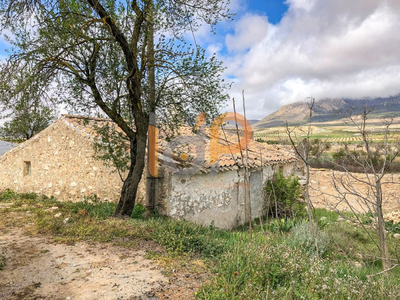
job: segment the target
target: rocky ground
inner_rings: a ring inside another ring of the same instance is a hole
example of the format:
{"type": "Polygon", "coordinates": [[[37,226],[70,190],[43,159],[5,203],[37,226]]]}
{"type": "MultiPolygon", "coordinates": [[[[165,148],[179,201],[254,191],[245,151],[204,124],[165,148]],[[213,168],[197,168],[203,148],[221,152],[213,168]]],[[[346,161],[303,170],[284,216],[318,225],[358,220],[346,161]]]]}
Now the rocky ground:
{"type": "MultiPolygon", "coordinates": [[[[373,200],[372,191],[367,189],[366,184],[362,184],[360,180],[367,181],[365,174],[353,173],[349,176],[342,172],[322,169],[312,169],[311,172],[310,192],[312,199],[313,205],[318,208],[326,208],[331,210],[350,211],[349,203],[357,213],[364,213],[368,211],[368,204],[372,209],[372,202],[365,201],[357,197],[350,195],[357,193],[367,196],[369,200],[373,200]],[[338,197],[339,194],[337,189],[346,195],[348,202],[343,201],[343,197],[338,197]],[[351,188],[346,191],[341,183],[343,182],[351,188]],[[352,185],[348,185],[349,181],[352,185]]],[[[400,174],[389,174],[384,178],[383,195],[383,210],[387,221],[393,221],[396,223],[400,222],[400,199],[399,195],[400,183],[400,174]]]]}

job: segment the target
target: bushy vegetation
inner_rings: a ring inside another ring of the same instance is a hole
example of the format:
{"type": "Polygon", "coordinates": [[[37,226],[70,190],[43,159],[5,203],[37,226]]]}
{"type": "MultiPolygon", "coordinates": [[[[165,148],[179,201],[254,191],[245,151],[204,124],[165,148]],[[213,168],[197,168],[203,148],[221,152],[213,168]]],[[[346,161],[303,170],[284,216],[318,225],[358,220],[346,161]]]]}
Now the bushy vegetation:
{"type": "Polygon", "coordinates": [[[267,181],[265,187],[265,203],[267,214],[278,219],[286,218],[302,218],[306,216],[305,206],[305,202],[299,200],[302,190],[298,177],[293,175],[286,177],[283,174],[282,170],[276,173],[272,179],[267,181]]]}
{"type": "Polygon", "coordinates": [[[387,229],[389,232],[396,233],[400,234],[400,223],[395,223],[392,221],[388,221],[390,222],[385,222],[386,231],[387,229]]]}
{"type": "Polygon", "coordinates": [[[292,219],[288,218],[284,218],[278,219],[275,218],[270,220],[267,223],[267,229],[272,232],[275,233],[282,232],[280,233],[290,232],[295,225],[296,225],[298,221],[299,220],[294,218],[292,219]]]}
{"type": "Polygon", "coordinates": [[[330,242],[328,235],[324,231],[318,230],[315,237],[310,230],[310,224],[306,221],[303,220],[294,226],[291,232],[291,236],[287,239],[287,243],[295,248],[301,248],[304,253],[309,255],[313,255],[317,254],[320,256],[324,256],[327,252],[329,248],[330,242]]]}
{"type": "Polygon", "coordinates": [[[394,285],[396,279],[380,279],[376,280],[368,279],[362,271],[343,262],[329,259],[318,259],[314,256],[309,256],[303,252],[301,248],[289,246],[276,239],[267,243],[262,239],[256,240],[252,243],[239,243],[230,251],[224,254],[216,268],[217,273],[210,283],[203,286],[198,293],[198,298],[203,299],[396,299],[399,295],[399,288],[394,285]]]}
{"type": "MultiPolygon", "coordinates": [[[[294,219],[292,224],[286,232],[270,230],[271,226],[254,226],[253,239],[245,229],[229,231],[217,229],[213,226],[205,227],[185,221],[156,216],[151,218],[144,218],[144,206],[137,205],[131,219],[125,220],[111,218],[114,204],[89,201],[79,202],[58,202],[54,199],[28,194],[27,198],[10,191],[0,192],[0,200],[12,204],[0,210],[0,218],[4,223],[23,227],[30,232],[51,234],[56,240],[67,243],[82,240],[114,243],[123,246],[141,248],[146,240],[165,247],[165,255],[171,258],[185,256],[201,259],[213,274],[207,283],[202,286],[196,294],[197,299],[398,299],[400,295],[400,287],[398,283],[399,270],[395,269],[385,274],[371,277],[366,276],[381,271],[376,247],[360,227],[344,221],[338,221],[338,213],[322,210],[316,210],[315,219],[320,225],[318,240],[319,255],[317,256],[308,225],[300,219],[294,219]],[[4,217],[9,211],[28,212],[21,223],[12,223],[11,218],[4,217]]],[[[397,251],[395,243],[390,243],[392,253],[397,251]]]]}
{"type": "Polygon", "coordinates": [[[277,140],[271,140],[260,138],[255,138],[256,141],[260,143],[265,143],[271,145],[280,145],[281,143],[281,141],[277,140]]]}
{"type": "MultiPolygon", "coordinates": [[[[325,152],[317,157],[315,155],[310,161],[310,166],[314,168],[322,168],[331,169],[339,171],[344,171],[343,165],[349,172],[361,173],[373,171],[365,168],[359,164],[367,158],[367,153],[363,150],[363,146],[360,144],[346,142],[340,143],[340,150],[330,153],[325,152]]],[[[383,165],[384,161],[384,157],[382,157],[382,151],[378,151],[384,147],[377,142],[374,146],[374,151],[371,151],[370,157],[373,165],[376,170],[380,169],[383,165]]],[[[396,172],[400,172],[400,161],[395,160],[387,167],[389,173],[396,172]]]]}

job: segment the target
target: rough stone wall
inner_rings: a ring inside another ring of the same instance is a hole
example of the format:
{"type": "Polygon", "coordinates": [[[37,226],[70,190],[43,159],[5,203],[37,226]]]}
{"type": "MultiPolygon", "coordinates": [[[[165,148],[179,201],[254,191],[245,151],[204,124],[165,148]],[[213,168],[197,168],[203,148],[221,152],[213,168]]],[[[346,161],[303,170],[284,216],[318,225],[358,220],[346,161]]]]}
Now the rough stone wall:
{"type": "MultiPolygon", "coordinates": [[[[103,201],[118,201],[122,183],[120,178],[113,168],[105,166],[103,162],[95,159],[91,136],[68,125],[63,120],[58,120],[49,127],[28,141],[14,148],[0,157],[0,190],[8,188],[18,192],[33,192],[55,197],[60,200],[81,201],[87,196],[95,194],[103,201]],[[27,165],[30,162],[30,171],[27,165]]],[[[139,198],[143,198],[144,182],[140,189],[139,198]]]]}
{"type": "MultiPolygon", "coordinates": [[[[172,217],[183,218],[200,224],[207,225],[213,224],[218,227],[223,228],[233,228],[243,224],[245,221],[245,205],[244,200],[245,186],[243,180],[243,169],[238,175],[238,171],[213,172],[206,174],[201,174],[190,176],[184,176],[177,174],[171,175],[166,173],[163,179],[164,195],[168,200],[163,202],[162,212],[172,217]]],[[[265,180],[271,177],[275,170],[270,166],[251,170],[250,179],[250,197],[252,205],[252,218],[255,219],[263,214],[263,188],[265,180]]],[[[290,166],[286,166],[287,170],[290,171],[290,166]]]]}

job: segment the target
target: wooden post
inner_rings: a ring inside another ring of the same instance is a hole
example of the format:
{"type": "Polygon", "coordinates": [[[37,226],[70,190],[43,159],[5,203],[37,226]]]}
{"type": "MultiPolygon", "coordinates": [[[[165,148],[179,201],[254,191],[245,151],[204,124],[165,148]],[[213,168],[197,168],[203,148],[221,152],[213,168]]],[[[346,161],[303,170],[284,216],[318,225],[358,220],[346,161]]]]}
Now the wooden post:
{"type": "Polygon", "coordinates": [[[156,126],[156,122],[155,113],[150,113],[149,116],[148,146],[147,161],[147,166],[146,189],[146,206],[148,213],[152,213],[157,206],[158,202],[159,192],[158,194],[159,186],[158,163],[158,147],[157,143],[158,135],[158,130],[156,126]]]}

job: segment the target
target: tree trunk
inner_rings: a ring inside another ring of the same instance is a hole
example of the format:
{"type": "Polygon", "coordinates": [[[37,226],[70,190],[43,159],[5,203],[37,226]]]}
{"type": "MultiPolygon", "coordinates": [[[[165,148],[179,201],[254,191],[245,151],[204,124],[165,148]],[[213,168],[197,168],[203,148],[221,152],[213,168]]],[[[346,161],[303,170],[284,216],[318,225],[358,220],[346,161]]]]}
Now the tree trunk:
{"type": "Polygon", "coordinates": [[[319,250],[317,234],[318,234],[318,229],[317,224],[314,223],[313,218],[312,209],[312,205],[309,192],[310,178],[310,168],[308,163],[305,163],[306,173],[306,183],[305,196],[307,203],[307,211],[309,220],[310,230],[313,236],[317,255],[318,259],[319,257],[319,250]]]}
{"type": "Polygon", "coordinates": [[[127,177],[123,185],[121,193],[120,199],[113,217],[130,217],[134,208],[139,183],[142,177],[143,170],[145,165],[145,153],[147,137],[147,132],[141,133],[138,132],[136,139],[131,139],[130,144],[131,166],[127,177]]]}
{"type": "Polygon", "coordinates": [[[388,249],[386,241],[386,237],[385,224],[383,216],[382,205],[382,189],[380,181],[376,181],[376,186],[377,200],[376,204],[377,224],[380,246],[380,254],[382,262],[382,266],[384,270],[385,270],[391,267],[391,266],[388,249]]]}
{"type": "Polygon", "coordinates": [[[306,174],[305,194],[305,196],[307,204],[307,211],[309,219],[310,225],[312,226],[313,219],[311,203],[309,192],[310,174],[309,166],[306,162],[305,164],[306,174]]]}

